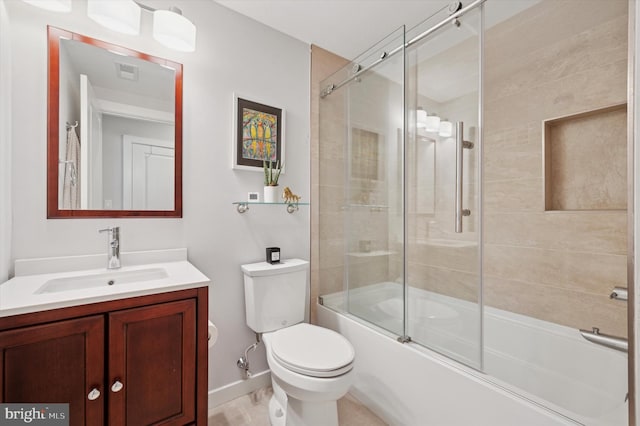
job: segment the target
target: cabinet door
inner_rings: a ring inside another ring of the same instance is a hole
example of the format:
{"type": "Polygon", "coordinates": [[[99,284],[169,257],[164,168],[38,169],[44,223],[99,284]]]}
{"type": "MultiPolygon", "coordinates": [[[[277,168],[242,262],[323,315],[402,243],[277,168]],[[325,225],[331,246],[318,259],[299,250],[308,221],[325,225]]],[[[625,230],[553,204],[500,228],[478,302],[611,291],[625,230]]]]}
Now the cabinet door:
{"type": "Polygon", "coordinates": [[[104,390],[102,385],[104,381],[104,320],[102,316],[95,316],[0,332],[0,401],[7,403],[69,403],[70,425],[102,425],[104,418],[104,390]],[[88,395],[94,389],[101,393],[95,398],[90,400],[88,395]]]}
{"type": "Polygon", "coordinates": [[[195,421],[196,357],[196,303],[194,299],[190,299],[111,313],[109,317],[109,366],[108,371],[109,383],[109,423],[113,425],[184,425],[195,421]]]}

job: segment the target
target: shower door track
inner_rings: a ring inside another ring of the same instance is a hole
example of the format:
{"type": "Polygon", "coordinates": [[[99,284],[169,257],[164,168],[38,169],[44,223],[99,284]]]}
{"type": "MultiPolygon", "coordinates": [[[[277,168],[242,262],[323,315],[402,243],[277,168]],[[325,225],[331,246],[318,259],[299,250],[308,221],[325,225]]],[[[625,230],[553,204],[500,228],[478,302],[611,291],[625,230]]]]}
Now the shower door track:
{"type": "Polygon", "coordinates": [[[359,68],[353,75],[336,84],[332,84],[323,89],[320,95],[321,99],[329,95],[334,91],[342,87],[352,81],[356,79],[361,75],[373,68],[385,60],[399,52],[403,51],[446,25],[454,21],[462,15],[487,1],[488,0],[475,0],[474,2],[452,14],[437,24],[426,30],[420,34],[389,52],[383,52],[379,58],[369,65],[363,68],[359,68]]]}

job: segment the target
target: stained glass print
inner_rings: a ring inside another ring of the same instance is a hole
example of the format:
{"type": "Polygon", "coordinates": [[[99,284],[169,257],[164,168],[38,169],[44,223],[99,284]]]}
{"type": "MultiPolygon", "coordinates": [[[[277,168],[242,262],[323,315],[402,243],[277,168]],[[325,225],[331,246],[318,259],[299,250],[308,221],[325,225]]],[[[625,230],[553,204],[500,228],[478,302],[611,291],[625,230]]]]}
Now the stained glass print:
{"type": "Polygon", "coordinates": [[[278,117],[275,115],[246,108],[242,109],[242,159],[257,160],[277,161],[277,139],[278,117]]]}

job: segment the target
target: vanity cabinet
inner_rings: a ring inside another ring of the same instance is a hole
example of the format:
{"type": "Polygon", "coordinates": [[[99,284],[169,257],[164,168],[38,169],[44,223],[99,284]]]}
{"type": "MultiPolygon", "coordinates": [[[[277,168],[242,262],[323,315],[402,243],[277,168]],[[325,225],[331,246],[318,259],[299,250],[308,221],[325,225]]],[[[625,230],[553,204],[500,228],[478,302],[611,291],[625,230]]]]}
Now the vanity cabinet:
{"type": "Polygon", "coordinates": [[[104,415],[104,405],[100,399],[89,401],[87,395],[94,387],[101,391],[104,380],[104,320],[100,315],[39,325],[0,332],[0,352],[2,387],[0,391],[0,401],[10,403],[69,403],[70,425],[99,425],[103,423],[104,415]]]}
{"type": "Polygon", "coordinates": [[[70,425],[167,425],[206,424],[207,405],[207,317],[206,288],[200,288],[22,315],[0,319],[0,402],[69,403],[70,425]],[[12,328],[11,321],[20,325],[12,328]]]}
{"type": "Polygon", "coordinates": [[[109,423],[114,424],[140,425],[161,424],[183,425],[195,421],[195,366],[196,360],[195,303],[192,299],[139,308],[112,313],[108,315],[108,390],[109,423]]]}

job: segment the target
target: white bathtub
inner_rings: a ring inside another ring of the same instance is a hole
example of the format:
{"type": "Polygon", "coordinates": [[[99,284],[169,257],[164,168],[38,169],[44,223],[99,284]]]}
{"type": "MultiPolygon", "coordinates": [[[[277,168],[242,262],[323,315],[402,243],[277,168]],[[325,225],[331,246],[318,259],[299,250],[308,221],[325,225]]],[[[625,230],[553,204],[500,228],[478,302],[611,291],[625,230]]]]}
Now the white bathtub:
{"type": "MultiPolygon", "coordinates": [[[[349,308],[356,316],[344,313],[345,300],[342,292],[322,297],[324,305],[318,307],[319,323],[342,333],[353,343],[356,350],[356,380],[352,392],[382,418],[392,425],[427,426],[525,426],[568,425],[627,426],[627,405],[624,401],[627,387],[626,354],[587,342],[574,329],[492,308],[484,309],[484,373],[468,367],[414,343],[400,345],[392,334],[361,319],[365,318],[389,330],[400,331],[402,314],[402,290],[399,284],[389,282],[367,286],[351,291],[349,295],[349,308]]],[[[425,341],[426,336],[438,351],[480,368],[477,355],[480,327],[468,327],[479,322],[478,306],[474,304],[410,287],[409,294],[409,311],[410,334],[414,341],[425,341]]]]}

